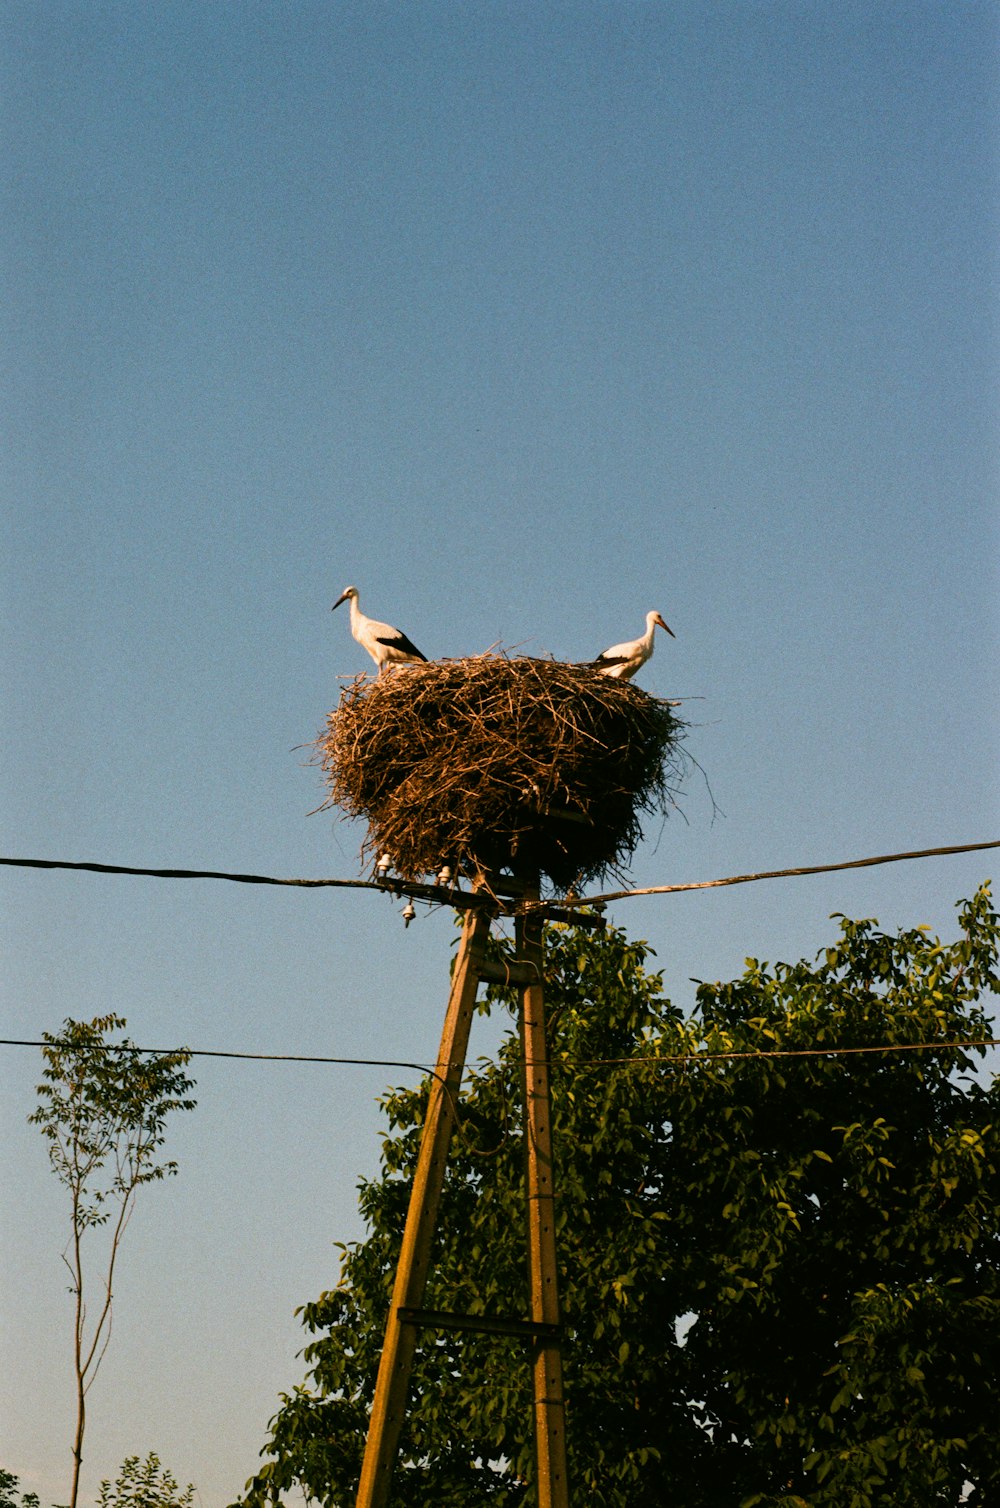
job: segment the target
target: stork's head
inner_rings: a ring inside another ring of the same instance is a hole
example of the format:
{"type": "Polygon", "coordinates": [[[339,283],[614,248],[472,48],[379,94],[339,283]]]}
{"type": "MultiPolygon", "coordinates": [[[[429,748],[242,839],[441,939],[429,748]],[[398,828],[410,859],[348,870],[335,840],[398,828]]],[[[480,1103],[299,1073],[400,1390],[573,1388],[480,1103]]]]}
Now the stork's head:
{"type": "Polygon", "coordinates": [[[334,610],[346,600],[351,599],[357,600],[359,595],[356,587],[352,585],[345,588],[338,600],[333,605],[332,610],[334,610]]]}
{"type": "Polygon", "coordinates": [[[675,637],[672,631],[658,612],[652,612],[647,615],[647,623],[661,626],[671,637],[675,637]]]}

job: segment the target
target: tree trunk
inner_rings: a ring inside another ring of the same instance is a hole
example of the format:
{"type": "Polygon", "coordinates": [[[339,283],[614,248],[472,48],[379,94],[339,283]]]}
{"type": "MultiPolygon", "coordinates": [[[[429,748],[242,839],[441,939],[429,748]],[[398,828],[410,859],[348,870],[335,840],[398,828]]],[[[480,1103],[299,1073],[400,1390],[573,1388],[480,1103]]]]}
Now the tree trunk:
{"type": "Polygon", "coordinates": [[[77,1376],[77,1416],[74,1440],[72,1449],[73,1459],[73,1469],[71,1489],[68,1508],[77,1508],[82,1457],[82,1446],[84,1434],[86,1409],[84,1384],[82,1376],[77,1376]]]}

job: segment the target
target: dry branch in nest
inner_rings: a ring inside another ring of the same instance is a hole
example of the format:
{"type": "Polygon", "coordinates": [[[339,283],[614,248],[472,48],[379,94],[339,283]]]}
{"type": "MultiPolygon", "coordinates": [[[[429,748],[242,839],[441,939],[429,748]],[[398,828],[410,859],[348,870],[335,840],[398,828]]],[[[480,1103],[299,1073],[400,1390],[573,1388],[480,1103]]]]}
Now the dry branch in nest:
{"type": "Polygon", "coordinates": [[[317,744],[317,758],[325,770],[330,794],[324,806],[339,806],[348,816],[365,818],[369,828],[361,853],[370,866],[383,853],[390,855],[394,872],[413,881],[445,865],[487,882],[500,871],[537,869],[558,887],[581,884],[626,865],[641,837],[640,816],[668,812],[682,769],[678,748],[684,726],[668,705],[627,682],[600,675],[588,667],[543,660],[490,655],[405,668],[372,680],[361,676],[346,687],[317,744]]]}

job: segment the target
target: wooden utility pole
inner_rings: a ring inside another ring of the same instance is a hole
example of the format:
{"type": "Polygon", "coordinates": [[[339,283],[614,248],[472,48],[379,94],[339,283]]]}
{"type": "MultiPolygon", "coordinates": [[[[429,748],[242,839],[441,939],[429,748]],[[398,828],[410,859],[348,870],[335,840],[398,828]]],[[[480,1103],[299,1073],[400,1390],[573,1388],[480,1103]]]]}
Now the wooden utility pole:
{"type": "Polygon", "coordinates": [[[484,903],[467,910],[453,976],[435,1076],[432,1083],[392,1296],[355,1508],[388,1508],[392,1475],[398,1453],[418,1328],[457,1329],[521,1336],[531,1347],[538,1508],[569,1508],[557,1282],[551,1116],[544,1004],[543,916],[540,910],[538,877],[536,873],[518,883],[517,894],[529,905],[516,913],[516,962],[502,967],[488,965],[484,957],[492,916],[484,903]],[[482,980],[519,985],[521,1006],[520,1019],[528,1249],[529,1319],[426,1311],[423,1305],[438,1209],[465,1062],[478,984],[482,980]]]}
{"type": "MultiPolygon", "coordinates": [[[[528,1271],[531,1321],[541,1328],[531,1343],[537,1499],[538,1508],[569,1508],[564,1399],[559,1331],[560,1319],[557,1276],[552,1127],[544,1000],[544,962],[541,915],[536,908],[519,912],[516,924],[517,959],[525,968],[525,979],[521,986],[520,1032],[521,1036],[528,1245],[528,1271]]],[[[538,901],[537,875],[525,887],[524,900],[538,901]]]]}
{"type": "Polygon", "coordinates": [[[357,1508],[386,1508],[402,1428],[417,1330],[401,1317],[401,1309],[421,1307],[425,1293],[433,1236],[466,1056],[473,1011],[491,918],[484,906],[467,911],[453,974],[435,1076],[431,1081],[427,1112],[388,1317],[357,1500],[357,1508]]]}

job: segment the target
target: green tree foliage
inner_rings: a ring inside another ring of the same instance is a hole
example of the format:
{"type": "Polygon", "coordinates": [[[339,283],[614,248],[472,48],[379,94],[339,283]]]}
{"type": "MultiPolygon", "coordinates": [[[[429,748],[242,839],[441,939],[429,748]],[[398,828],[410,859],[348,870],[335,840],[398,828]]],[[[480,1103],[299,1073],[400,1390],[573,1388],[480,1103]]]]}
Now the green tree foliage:
{"type": "Polygon", "coordinates": [[[43,1032],[45,1068],[38,1090],[40,1105],[28,1119],[39,1126],[46,1140],[52,1169],[70,1194],[70,1235],[62,1257],[70,1273],[74,1308],[73,1352],[77,1410],[72,1451],[74,1463],[69,1508],[76,1508],[86,1420],[86,1397],[110,1340],[114,1275],[122,1237],[132,1214],[139,1186],[177,1172],[175,1161],[157,1162],[167,1116],[172,1110],[193,1108],[195,1102],[185,1097],[194,1084],[180,1070],[190,1059],[189,1053],[141,1054],[127,1038],[112,1042],[107,1034],[125,1028],[126,1020],[110,1013],[87,1023],[67,1019],[59,1036],[43,1032]],[[87,1236],[104,1227],[104,1242],[93,1313],[88,1309],[86,1281],[87,1236]]]}
{"type": "Polygon", "coordinates": [[[0,1508],[39,1508],[39,1499],[37,1494],[32,1492],[18,1493],[20,1477],[0,1467],[0,1508]]]}
{"type": "Polygon", "coordinates": [[[196,1488],[190,1483],[182,1493],[174,1476],[164,1468],[155,1452],[150,1452],[144,1462],[137,1455],[126,1458],[114,1483],[106,1479],[101,1482],[97,1508],[192,1508],[196,1488]]]}
{"type": "MultiPolygon", "coordinates": [[[[600,1508],[924,1508],[1000,1501],[1000,1448],[994,1402],[1000,1347],[1000,1087],[985,1088],[973,1073],[990,1030],[982,996],[997,987],[997,918],[985,888],[960,909],[961,937],[945,946],[920,929],[886,936],[874,922],[841,920],[839,939],[812,964],[748,964],[738,981],[700,985],[694,1019],[683,1021],[646,968],[648,949],[621,934],[550,928],[546,937],[570,1461],[576,1501],[600,1508]]],[[[382,1178],[360,1186],[369,1239],[344,1248],[339,1286],[305,1307],[307,1383],[282,1398],[258,1474],[246,1485],[245,1508],[263,1508],[296,1485],[332,1508],[353,1503],[425,1092],[402,1090],[390,1095],[382,1178]]],[[[425,1331],[417,1358],[393,1501],[414,1507],[533,1504],[529,1377],[523,1349],[504,1337],[425,1331]]],[[[526,1297],[515,1034],[492,1064],[480,1064],[461,1105],[427,1307],[523,1316],[526,1297]]]]}

